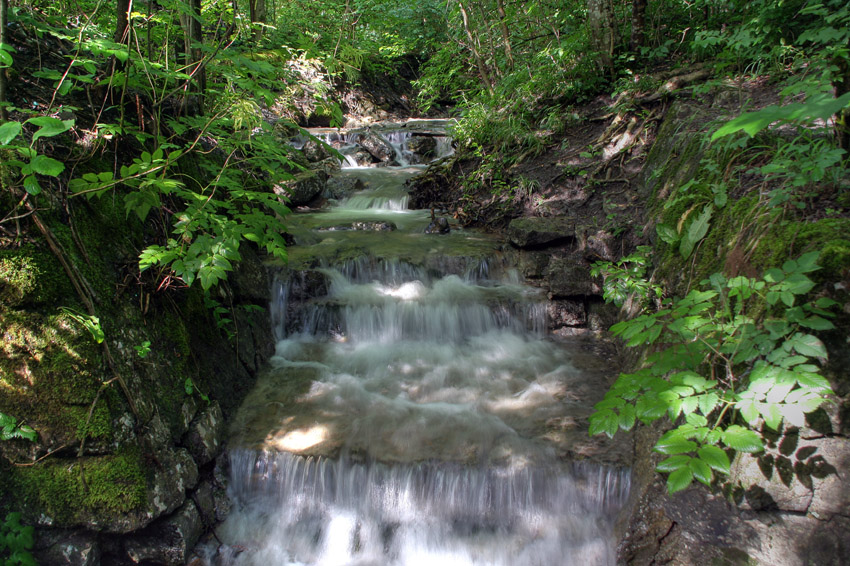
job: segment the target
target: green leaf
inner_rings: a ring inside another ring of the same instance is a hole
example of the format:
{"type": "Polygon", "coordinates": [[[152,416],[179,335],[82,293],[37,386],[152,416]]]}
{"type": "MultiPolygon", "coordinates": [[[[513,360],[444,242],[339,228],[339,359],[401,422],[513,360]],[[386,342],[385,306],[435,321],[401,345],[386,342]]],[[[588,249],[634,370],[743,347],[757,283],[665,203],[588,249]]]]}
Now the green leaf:
{"type": "Polygon", "coordinates": [[[782,415],[777,404],[773,403],[762,403],[758,402],[756,406],[764,419],[766,425],[773,430],[778,430],[780,424],[782,420],[782,415]]]}
{"type": "Polygon", "coordinates": [[[682,398],[682,411],[685,416],[689,415],[693,413],[697,410],[699,402],[699,398],[694,396],[682,398]]]}
{"type": "Polygon", "coordinates": [[[606,395],[606,398],[594,405],[594,410],[600,411],[606,409],[619,408],[625,405],[626,401],[620,397],[614,396],[610,396],[606,395]]]}
{"type": "Polygon", "coordinates": [[[706,205],[699,217],[693,220],[689,225],[685,234],[680,243],[680,254],[685,260],[690,256],[695,246],[706,234],[708,230],[709,224],[713,211],[713,205],[706,205]]]}
{"type": "Polygon", "coordinates": [[[670,474],[667,483],[668,493],[671,494],[681,491],[688,487],[693,482],[693,474],[689,466],[678,469],[670,474]]]}
{"type": "Polygon", "coordinates": [[[763,451],[763,445],[760,436],[753,431],[737,425],[731,425],[723,432],[722,439],[723,443],[733,449],[742,452],[753,453],[763,451]]]}
{"type": "Polygon", "coordinates": [[[7,145],[23,130],[20,122],[10,121],[0,125],[0,145],[7,145]]]}
{"type": "Polygon", "coordinates": [[[685,417],[687,423],[692,426],[702,428],[707,426],[708,422],[707,418],[694,412],[689,414],[685,417]]]}
{"type": "Polygon", "coordinates": [[[834,99],[830,95],[822,94],[811,96],[804,102],[790,104],[781,107],[774,105],[769,106],[757,111],[744,114],[726,123],[712,135],[711,141],[742,130],[751,137],[775,122],[802,121],[809,121],[819,119],[825,120],[840,111],[850,103],[850,92],[834,99]]]}
{"type": "Polygon", "coordinates": [[[661,239],[668,244],[673,245],[679,240],[679,235],[675,228],[669,226],[664,224],[656,224],[656,232],[661,239]]]}
{"type": "Polygon", "coordinates": [[[830,308],[839,304],[837,301],[824,297],[816,299],[815,304],[818,308],[825,309],[830,308]]]}
{"type": "Polygon", "coordinates": [[[680,455],[682,454],[673,456],[662,461],[656,466],[656,471],[664,473],[669,473],[682,468],[687,467],[692,457],[687,455],[680,455]]]}
{"type": "Polygon", "coordinates": [[[620,409],[619,422],[619,427],[622,429],[627,431],[633,428],[636,420],[636,413],[635,408],[632,404],[627,404],[620,409]]]}
{"type": "Polygon", "coordinates": [[[45,116],[38,116],[25,121],[39,127],[33,136],[32,141],[34,142],[41,137],[52,137],[60,134],[70,129],[74,124],[74,120],[59,120],[61,119],[45,116]]]}
{"type": "Polygon", "coordinates": [[[796,379],[800,386],[806,388],[819,392],[827,393],[831,392],[831,387],[829,382],[825,377],[813,372],[799,371],[799,365],[794,372],[796,379]]]}
{"type": "Polygon", "coordinates": [[[590,436],[603,433],[612,438],[619,428],[619,416],[612,411],[607,409],[595,413],[590,416],[589,421],[590,424],[589,431],[590,436]]]}
{"type": "Polygon", "coordinates": [[[47,176],[56,177],[64,171],[65,165],[61,162],[55,159],[39,154],[30,162],[33,172],[47,176]]]}
{"type": "Polygon", "coordinates": [[[136,213],[140,220],[144,222],[151,208],[160,206],[161,204],[158,193],[146,190],[139,190],[125,195],[125,214],[129,215],[131,211],[136,213]]]}
{"type": "Polygon", "coordinates": [[[29,174],[23,180],[23,185],[26,192],[32,195],[37,195],[41,193],[42,189],[35,175],[29,174]]]}
{"type": "Polygon", "coordinates": [[[799,295],[805,294],[814,288],[814,282],[805,275],[801,273],[794,273],[785,280],[785,288],[794,294],[799,295]]]}
{"type": "Polygon", "coordinates": [[[706,485],[710,485],[712,478],[712,474],[711,469],[708,464],[700,459],[694,458],[689,461],[688,466],[691,471],[694,478],[706,485]]]}
{"type": "Polygon", "coordinates": [[[757,423],[760,414],[755,402],[753,399],[742,399],[736,405],[742,417],[748,424],[753,425],[757,423]]]}
{"type": "Polygon", "coordinates": [[[635,404],[637,418],[646,424],[655,420],[665,415],[668,409],[667,404],[656,396],[647,394],[640,397],[635,404]]]}
{"type": "Polygon", "coordinates": [[[829,330],[835,328],[834,324],[830,321],[819,316],[814,315],[804,319],[800,321],[801,326],[815,330],[829,330]]]}
{"type": "Polygon", "coordinates": [[[798,267],[797,271],[800,273],[805,273],[815,271],[820,269],[820,265],[816,265],[820,255],[820,251],[815,251],[801,255],[796,261],[798,267]]]}
{"type": "Polygon", "coordinates": [[[715,392],[710,392],[705,394],[698,397],[698,404],[700,412],[707,417],[714,410],[718,403],[720,398],[715,392]]]}
{"type": "Polygon", "coordinates": [[[672,437],[664,438],[668,435],[666,435],[660,439],[653,449],[663,454],[682,454],[694,451],[698,445],[694,442],[680,437],[672,437]]]}
{"type": "Polygon", "coordinates": [[[788,342],[792,344],[794,349],[800,354],[806,356],[823,358],[827,358],[828,356],[825,346],[820,340],[813,336],[808,334],[796,333],[788,342]]]}
{"type": "Polygon", "coordinates": [[[725,474],[729,474],[731,466],[730,461],[727,455],[722,449],[717,446],[706,445],[701,447],[697,452],[699,459],[706,463],[710,468],[725,474]]]}

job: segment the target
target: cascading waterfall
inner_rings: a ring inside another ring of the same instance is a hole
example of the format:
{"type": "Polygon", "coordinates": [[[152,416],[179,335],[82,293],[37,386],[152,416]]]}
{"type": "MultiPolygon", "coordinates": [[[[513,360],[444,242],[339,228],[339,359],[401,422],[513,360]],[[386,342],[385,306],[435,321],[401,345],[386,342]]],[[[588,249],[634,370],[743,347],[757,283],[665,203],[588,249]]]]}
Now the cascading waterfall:
{"type": "Polygon", "coordinates": [[[290,265],[276,279],[271,308],[278,343],[271,364],[236,415],[230,447],[230,489],[234,510],[216,532],[223,544],[209,551],[208,563],[245,566],[292,565],[547,565],[609,566],[615,563],[612,536],[613,522],[629,491],[629,473],[624,469],[562,458],[571,427],[589,413],[598,376],[577,362],[574,349],[547,339],[545,299],[499,260],[499,242],[492,237],[456,229],[447,235],[425,235],[429,212],[405,210],[403,182],[418,170],[389,167],[342,172],[360,176],[367,188],[327,211],[295,215],[289,222],[299,244],[291,249],[290,265]],[[345,229],[357,221],[392,221],[393,232],[345,229]]]}

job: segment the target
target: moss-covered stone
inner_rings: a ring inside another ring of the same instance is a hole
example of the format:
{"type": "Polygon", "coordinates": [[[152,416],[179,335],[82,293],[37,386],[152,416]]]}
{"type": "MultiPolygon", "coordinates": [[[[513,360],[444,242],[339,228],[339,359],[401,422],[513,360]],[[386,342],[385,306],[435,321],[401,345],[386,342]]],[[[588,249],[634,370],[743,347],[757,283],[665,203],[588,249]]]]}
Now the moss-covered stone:
{"type": "MultiPolygon", "coordinates": [[[[54,314],[48,314],[0,309],[0,326],[3,330],[3,340],[0,344],[0,410],[24,421],[39,433],[40,441],[50,448],[80,440],[89,409],[104,379],[100,369],[100,350],[87,331],[80,327],[66,314],[57,310],[54,314]]],[[[89,427],[91,432],[104,439],[110,436],[111,418],[106,395],[96,409],[89,427]]]]}
{"type": "Polygon", "coordinates": [[[125,448],[117,454],[84,458],[79,460],[49,459],[30,467],[21,467],[13,469],[10,483],[15,487],[15,503],[32,515],[30,520],[59,526],[96,525],[110,522],[113,515],[143,509],[147,502],[146,495],[147,483],[144,464],[140,450],[133,448],[125,448]]]}
{"type": "Polygon", "coordinates": [[[821,250],[821,255],[819,262],[823,269],[812,274],[812,278],[818,282],[837,281],[842,277],[842,272],[850,266],[850,243],[845,236],[850,233],[850,218],[826,218],[813,222],[806,223],[798,222],[788,222],[776,223],[768,230],[755,247],[751,262],[760,267],[780,266],[786,259],[796,257],[807,252],[821,250]]]}
{"type": "Polygon", "coordinates": [[[9,306],[26,305],[34,306],[55,303],[64,297],[73,296],[73,287],[56,259],[50,252],[40,249],[33,245],[27,245],[17,249],[0,250],[0,302],[9,306]]]}

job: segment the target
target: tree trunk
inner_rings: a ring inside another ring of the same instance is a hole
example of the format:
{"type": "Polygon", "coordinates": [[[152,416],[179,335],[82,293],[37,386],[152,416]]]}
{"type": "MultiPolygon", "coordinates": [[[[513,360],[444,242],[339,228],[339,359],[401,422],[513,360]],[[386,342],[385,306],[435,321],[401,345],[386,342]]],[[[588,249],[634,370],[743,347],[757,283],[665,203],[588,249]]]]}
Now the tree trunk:
{"type": "Polygon", "coordinates": [[[470,47],[477,65],[481,79],[490,95],[494,95],[494,89],[485,65],[477,48],[477,42],[469,26],[468,15],[462,2],[458,2],[461,13],[464,30],[470,43],[470,47]]]}
{"type": "MultiPolygon", "coordinates": [[[[193,77],[197,90],[197,108],[187,108],[188,114],[203,114],[203,98],[206,86],[206,74],[203,62],[203,53],[201,47],[203,41],[201,11],[201,0],[186,0],[190,13],[180,15],[180,23],[184,30],[186,66],[186,72],[193,77]]],[[[184,109],[186,102],[191,102],[184,97],[184,109]]]]}
{"type": "MultiPolygon", "coordinates": [[[[850,92],[850,62],[845,58],[836,56],[833,61],[839,71],[833,81],[837,98],[849,92],[850,92]]],[[[846,151],[850,151],[850,108],[844,108],[835,115],[834,121],[840,147],[846,151]]]]}
{"type": "Polygon", "coordinates": [[[514,61],[512,51],[512,47],[510,39],[509,32],[506,21],[507,18],[503,0],[496,0],[497,13],[499,14],[501,32],[504,44],[504,49],[509,72],[514,66],[514,61]]]}
{"type": "Polygon", "coordinates": [[[114,37],[114,42],[123,44],[129,42],[129,16],[132,6],[132,0],[117,0],[116,9],[116,27],[114,37]]]}
{"type": "Polygon", "coordinates": [[[613,78],[614,32],[614,21],[612,0],[588,0],[588,23],[590,30],[591,45],[599,55],[599,60],[604,72],[613,78]]]}
{"type": "MultiPolygon", "coordinates": [[[[252,24],[256,24],[257,23],[262,24],[266,22],[267,9],[266,8],[266,0],[249,0],[249,17],[252,24]]],[[[264,31],[262,26],[259,26],[255,29],[254,36],[255,41],[260,41],[264,31]]]]}
{"type": "MultiPolygon", "coordinates": [[[[7,79],[6,68],[0,68],[0,121],[4,121],[8,120],[8,112],[5,105],[7,101],[7,79]]],[[[7,38],[8,0],[0,0],[0,45],[7,44],[7,38]]]]}
{"type": "Polygon", "coordinates": [[[633,0],[632,7],[630,50],[636,51],[645,45],[645,17],[647,6],[647,0],[633,0]]]}

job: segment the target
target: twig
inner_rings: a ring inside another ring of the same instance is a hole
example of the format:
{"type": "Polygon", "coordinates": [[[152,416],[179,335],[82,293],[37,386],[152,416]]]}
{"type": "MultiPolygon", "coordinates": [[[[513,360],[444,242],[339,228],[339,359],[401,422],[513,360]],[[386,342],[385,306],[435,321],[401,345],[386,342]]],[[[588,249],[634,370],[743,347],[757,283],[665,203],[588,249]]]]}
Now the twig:
{"type": "MultiPolygon", "coordinates": [[[[94,317],[96,311],[91,297],[93,293],[90,286],[69,259],[59,243],[48,227],[40,217],[31,202],[26,201],[27,208],[33,212],[31,216],[34,222],[41,232],[53,253],[57,258],[71,281],[80,299],[84,304],[89,314],[94,317]]],[[[132,412],[138,420],[139,415],[138,410],[127,385],[116,368],[116,364],[105,340],[102,344],[104,355],[111,370],[122,389],[132,412]]]]}
{"type": "Polygon", "coordinates": [[[52,455],[68,447],[68,444],[64,444],[52,450],[35,460],[31,462],[25,463],[12,463],[17,467],[31,467],[52,455]]]}
{"type": "Polygon", "coordinates": [[[83,428],[83,437],[81,441],[80,447],[77,453],[77,458],[81,458],[84,453],[85,444],[88,437],[88,428],[93,415],[94,410],[103,392],[112,382],[118,380],[118,375],[104,382],[98,390],[92,403],[90,406],[85,424],[83,428]]]}

